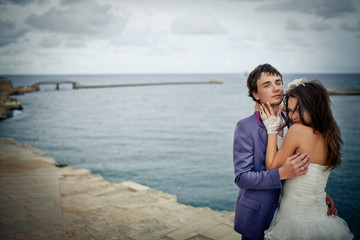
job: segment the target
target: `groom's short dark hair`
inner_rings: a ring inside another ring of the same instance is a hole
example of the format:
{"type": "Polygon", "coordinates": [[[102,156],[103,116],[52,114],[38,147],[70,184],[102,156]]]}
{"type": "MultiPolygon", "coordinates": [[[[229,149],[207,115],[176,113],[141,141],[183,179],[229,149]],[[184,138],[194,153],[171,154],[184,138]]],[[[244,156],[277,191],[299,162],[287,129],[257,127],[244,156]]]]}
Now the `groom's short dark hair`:
{"type": "Polygon", "coordinates": [[[255,101],[256,101],[252,94],[254,92],[258,93],[257,84],[257,80],[261,77],[262,73],[267,73],[270,75],[279,75],[281,78],[282,81],[282,76],[280,72],[275,68],[269,64],[266,64],[268,63],[257,66],[249,75],[247,81],[248,93],[251,98],[255,101]]]}

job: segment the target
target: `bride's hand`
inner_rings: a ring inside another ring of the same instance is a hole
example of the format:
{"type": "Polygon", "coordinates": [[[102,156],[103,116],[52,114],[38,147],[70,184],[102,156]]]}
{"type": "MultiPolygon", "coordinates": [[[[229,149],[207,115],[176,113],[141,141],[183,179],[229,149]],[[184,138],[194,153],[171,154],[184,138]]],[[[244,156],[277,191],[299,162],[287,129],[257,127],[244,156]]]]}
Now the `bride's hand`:
{"type": "Polygon", "coordinates": [[[256,112],[260,112],[261,110],[261,104],[258,102],[257,101],[254,107],[255,111],[256,112]]]}
{"type": "Polygon", "coordinates": [[[280,114],[280,110],[276,116],[273,110],[273,109],[269,103],[268,102],[266,107],[262,103],[261,110],[262,112],[261,117],[265,126],[267,130],[268,134],[277,134],[281,123],[280,114]]]}

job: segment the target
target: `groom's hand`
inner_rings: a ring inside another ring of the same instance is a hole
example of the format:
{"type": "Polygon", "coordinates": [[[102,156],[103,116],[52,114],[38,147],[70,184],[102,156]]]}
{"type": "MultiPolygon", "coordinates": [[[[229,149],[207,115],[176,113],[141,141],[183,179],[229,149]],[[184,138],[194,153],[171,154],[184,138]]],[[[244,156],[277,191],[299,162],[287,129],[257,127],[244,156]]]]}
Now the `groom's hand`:
{"type": "Polygon", "coordinates": [[[310,163],[309,159],[309,155],[306,153],[297,153],[287,158],[283,164],[279,169],[280,180],[282,180],[299,176],[306,174],[308,170],[308,167],[310,163]]]}
{"type": "Polygon", "coordinates": [[[328,208],[327,215],[330,216],[332,215],[337,216],[338,211],[335,207],[334,203],[330,196],[327,193],[326,196],[326,203],[328,206],[328,208]]]}

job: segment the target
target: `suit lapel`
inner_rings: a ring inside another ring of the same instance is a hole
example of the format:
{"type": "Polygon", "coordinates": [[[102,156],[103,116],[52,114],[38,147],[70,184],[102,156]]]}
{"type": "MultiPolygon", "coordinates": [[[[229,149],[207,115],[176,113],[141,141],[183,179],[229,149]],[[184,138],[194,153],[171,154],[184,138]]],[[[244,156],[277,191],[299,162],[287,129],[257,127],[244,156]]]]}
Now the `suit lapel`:
{"type": "Polygon", "coordinates": [[[258,134],[259,134],[261,139],[265,146],[266,144],[267,146],[267,132],[262,120],[259,113],[260,112],[256,112],[256,114],[258,122],[258,134]]]}

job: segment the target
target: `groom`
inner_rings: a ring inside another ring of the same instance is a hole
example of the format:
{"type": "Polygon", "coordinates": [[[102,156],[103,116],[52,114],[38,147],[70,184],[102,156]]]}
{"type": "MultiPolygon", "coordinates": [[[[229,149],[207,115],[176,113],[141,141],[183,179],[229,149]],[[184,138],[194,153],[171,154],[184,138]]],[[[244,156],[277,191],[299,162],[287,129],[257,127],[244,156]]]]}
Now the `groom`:
{"type": "MultiPolygon", "coordinates": [[[[283,186],[282,180],[299,176],[306,174],[309,163],[309,157],[306,153],[300,154],[296,154],[286,159],[282,167],[275,169],[266,171],[265,162],[267,139],[267,132],[258,111],[251,116],[241,120],[237,124],[234,135],[233,156],[235,175],[235,182],[240,188],[236,204],[235,215],[234,230],[241,234],[243,240],[250,239],[262,239],[264,231],[268,228],[271,222],[279,201],[280,190],[283,186]]],[[[275,114],[280,111],[279,107],[284,93],[282,76],[278,70],[268,64],[263,64],[255,68],[248,77],[247,82],[250,97],[257,102],[265,103],[269,102],[274,110],[275,114]]],[[[287,127],[278,132],[278,148],[279,148],[286,133],[287,127]]],[[[328,214],[336,214],[336,208],[334,208],[331,198],[327,196],[327,202],[330,207],[328,214]]]]}

